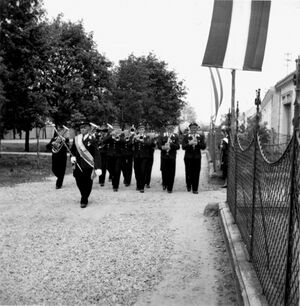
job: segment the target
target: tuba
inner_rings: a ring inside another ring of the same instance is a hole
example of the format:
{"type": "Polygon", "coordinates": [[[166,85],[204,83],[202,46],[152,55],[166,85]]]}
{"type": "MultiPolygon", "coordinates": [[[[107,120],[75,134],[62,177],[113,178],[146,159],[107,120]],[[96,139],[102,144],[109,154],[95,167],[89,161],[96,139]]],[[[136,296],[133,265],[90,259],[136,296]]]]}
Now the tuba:
{"type": "Polygon", "coordinates": [[[58,153],[61,149],[63,146],[65,141],[65,137],[68,132],[69,132],[69,128],[63,125],[63,129],[60,134],[54,126],[54,130],[57,134],[56,138],[52,143],[52,152],[54,153],[58,153]]]}

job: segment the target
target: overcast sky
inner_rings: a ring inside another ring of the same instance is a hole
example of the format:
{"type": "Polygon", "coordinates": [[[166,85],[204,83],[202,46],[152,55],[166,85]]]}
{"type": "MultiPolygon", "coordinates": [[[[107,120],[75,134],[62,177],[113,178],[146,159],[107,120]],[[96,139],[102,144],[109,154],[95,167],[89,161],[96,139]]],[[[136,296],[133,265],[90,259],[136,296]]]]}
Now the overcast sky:
{"type": "MultiPolygon", "coordinates": [[[[168,68],[176,71],[179,80],[183,80],[188,90],[187,101],[195,110],[199,122],[208,123],[213,110],[214,100],[211,82],[208,68],[201,65],[206,46],[211,20],[213,5],[213,0],[72,0],[44,0],[44,6],[50,19],[60,13],[64,13],[64,20],[70,20],[74,22],[82,19],[86,32],[94,32],[94,39],[97,44],[99,52],[104,55],[115,64],[132,53],[136,56],[146,55],[152,51],[159,59],[168,63],[168,68]]],[[[272,0],[268,35],[262,72],[236,71],[236,98],[240,103],[241,111],[246,111],[254,105],[255,90],[261,87],[262,97],[267,90],[288,73],[295,69],[295,59],[300,53],[300,41],[299,37],[300,23],[300,0],[272,0]],[[287,69],[286,53],[291,53],[291,60],[287,69]]],[[[231,70],[222,69],[221,73],[224,89],[224,99],[219,114],[227,112],[231,104],[231,70]]]]}

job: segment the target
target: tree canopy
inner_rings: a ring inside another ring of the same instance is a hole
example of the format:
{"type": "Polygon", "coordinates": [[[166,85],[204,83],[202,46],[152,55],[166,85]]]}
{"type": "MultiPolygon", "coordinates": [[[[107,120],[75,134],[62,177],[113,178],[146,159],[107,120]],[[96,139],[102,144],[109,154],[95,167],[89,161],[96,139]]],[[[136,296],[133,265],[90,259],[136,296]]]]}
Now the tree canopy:
{"type": "Polygon", "coordinates": [[[176,72],[167,70],[167,65],[164,61],[160,61],[151,53],[147,56],[142,56],[138,57],[131,55],[126,59],[119,62],[119,66],[116,70],[116,78],[115,101],[116,105],[120,111],[119,114],[119,121],[123,123],[132,124],[137,124],[140,122],[146,123],[151,128],[159,128],[169,122],[177,124],[179,120],[181,110],[185,104],[183,100],[186,93],[182,82],[177,80],[176,72]]]}
{"type": "Polygon", "coordinates": [[[45,14],[41,0],[1,0],[0,5],[0,115],[1,122],[0,133],[5,129],[13,129],[17,131],[26,131],[26,141],[25,150],[29,149],[29,131],[34,127],[41,126],[49,119],[56,124],[71,124],[79,118],[84,118],[96,123],[119,121],[122,124],[137,124],[142,122],[150,128],[155,129],[169,123],[175,124],[179,123],[181,111],[185,105],[184,99],[186,92],[182,81],[178,81],[176,73],[168,69],[167,64],[151,53],[146,56],[136,56],[132,54],[115,66],[104,56],[99,52],[92,34],[85,32],[82,22],[63,21],[63,16],[59,15],[51,22],[44,18],[45,14]]]}

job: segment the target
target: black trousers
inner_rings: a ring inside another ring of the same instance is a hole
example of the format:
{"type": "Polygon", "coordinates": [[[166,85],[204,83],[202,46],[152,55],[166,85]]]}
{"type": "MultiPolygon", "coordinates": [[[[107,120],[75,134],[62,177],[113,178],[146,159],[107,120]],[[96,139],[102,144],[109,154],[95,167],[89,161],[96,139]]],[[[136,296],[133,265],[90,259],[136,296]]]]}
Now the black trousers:
{"type": "Polygon", "coordinates": [[[137,187],[138,190],[144,190],[146,174],[147,160],[147,158],[136,157],[135,159],[134,157],[134,169],[137,187]]]}
{"type": "Polygon", "coordinates": [[[150,185],[151,180],[151,176],[154,159],[153,156],[149,158],[147,158],[145,174],[145,183],[146,185],[150,185]]]}
{"type": "Polygon", "coordinates": [[[126,156],[122,156],[121,170],[124,178],[124,184],[126,185],[130,185],[131,183],[132,174],[133,164],[133,157],[132,155],[128,155],[126,156]]]}
{"type": "Polygon", "coordinates": [[[185,166],[186,184],[187,188],[192,188],[192,191],[198,191],[199,182],[201,166],[201,159],[191,158],[185,158],[184,160],[185,166]]]}
{"type": "Polygon", "coordinates": [[[65,174],[66,167],[67,161],[67,155],[61,156],[62,155],[53,154],[52,157],[52,170],[53,174],[57,177],[56,185],[57,187],[61,187],[62,186],[65,174]]]}
{"type": "Polygon", "coordinates": [[[101,152],[100,154],[101,158],[101,162],[102,168],[101,166],[102,173],[99,177],[99,184],[104,184],[105,182],[106,173],[107,167],[107,156],[106,152],[101,152]]]}
{"type": "Polygon", "coordinates": [[[162,178],[163,186],[167,186],[166,187],[168,191],[172,191],[173,189],[174,182],[176,169],[176,159],[161,159],[161,166],[162,178]]]}
{"type": "Polygon", "coordinates": [[[84,168],[82,172],[76,167],[74,171],[73,172],[73,176],[75,177],[76,183],[81,194],[81,197],[85,199],[88,199],[92,189],[93,181],[91,178],[92,171],[93,169],[91,168],[85,169],[84,168]]]}
{"type": "Polygon", "coordinates": [[[108,165],[108,169],[110,173],[112,179],[112,183],[113,189],[118,189],[119,187],[119,186],[121,171],[122,157],[120,156],[109,156],[107,159],[108,165]]]}

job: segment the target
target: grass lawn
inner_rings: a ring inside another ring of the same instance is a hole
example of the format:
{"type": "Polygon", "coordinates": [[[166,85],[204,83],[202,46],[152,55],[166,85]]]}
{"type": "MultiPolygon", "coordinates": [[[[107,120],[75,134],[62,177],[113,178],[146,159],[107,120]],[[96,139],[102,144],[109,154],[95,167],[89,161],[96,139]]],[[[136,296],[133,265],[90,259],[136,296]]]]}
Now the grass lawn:
{"type": "MultiPolygon", "coordinates": [[[[24,152],[25,150],[25,139],[24,142],[1,142],[1,151],[6,152],[24,152]]],[[[46,144],[50,141],[46,141],[44,140],[39,143],[39,151],[42,152],[51,152],[46,150],[46,144]]],[[[37,145],[36,141],[30,141],[29,146],[29,152],[36,152],[37,150],[37,145]]]]}
{"type": "MultiPolygon", "coordinates": [[[[14,154],[6,155],[2,154],[0,157],[0,188],[4,186],[14,186],[15,184],[29,182],[40,181],[44,180],[48,177],[53,174],[51,170],[52,163],[51,159],[51,155],[47,156],[40,156],[39,161],[39,167],[37,161],[37,155],[12,155],[14,154]]],[[[71,173],[72,168],[69,162],[67,162],[67,166],[66,173],[71,173]]]]}

